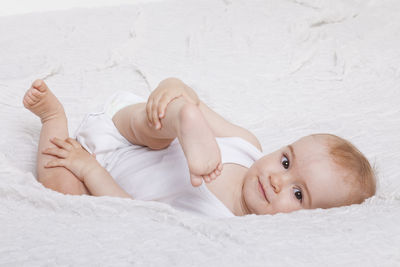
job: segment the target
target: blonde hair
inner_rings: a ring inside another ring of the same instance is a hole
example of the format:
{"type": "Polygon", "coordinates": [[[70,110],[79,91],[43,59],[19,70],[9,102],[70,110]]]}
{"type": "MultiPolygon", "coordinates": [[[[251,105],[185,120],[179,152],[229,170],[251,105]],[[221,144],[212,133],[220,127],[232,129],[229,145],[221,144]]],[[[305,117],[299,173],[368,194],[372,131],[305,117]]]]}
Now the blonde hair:
{"type": "Polygon", "coordinates": [[[331,134],[314,134],[314,136],[328,137],[328,141],[329,153],[332,157],[333,161],[339,166],[345,169],[349,174],[344,179],[352,185],[351,191],[347,200],[347,205],[355,204],[359,204],[376,193],[376,177],[374,169],[364,155],[350,142],[338,136],[331,134]]]}

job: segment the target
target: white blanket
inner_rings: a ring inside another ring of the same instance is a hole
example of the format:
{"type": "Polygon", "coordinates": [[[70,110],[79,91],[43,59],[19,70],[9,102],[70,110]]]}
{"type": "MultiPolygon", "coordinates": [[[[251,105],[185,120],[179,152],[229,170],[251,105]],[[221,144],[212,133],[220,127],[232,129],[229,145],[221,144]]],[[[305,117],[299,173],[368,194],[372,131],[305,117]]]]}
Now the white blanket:
{"type": "Polygon", "coordinates": [[[385,0],[322,1],[318,0],[256,1],[164,1],[117,7],[82,9],[0,17],[0,159],[0,266],[8,266],[289,266],[400,266],[400,2],[385,0]],[[71,135],[85,114],[104,102],[115,90],[129,90],[146,98],[160,80],[175,75],[193,86],[203,101],[227,119],[252,131],[258,137],[266,154],[309,133],[329,132],[349,139],[376,165],[379,180],[377,195],[362,204],[326,210],[304,210],[288,214],[238,217],[232,219],[216,220],[195,217],[176,211],[164,204],[107,197],[77,196],[64,195],[45,188],[35,180],[36,153],[41,121],[22,106],[22,97],[34,79],[43,78],[65,106],[71,135]]]}

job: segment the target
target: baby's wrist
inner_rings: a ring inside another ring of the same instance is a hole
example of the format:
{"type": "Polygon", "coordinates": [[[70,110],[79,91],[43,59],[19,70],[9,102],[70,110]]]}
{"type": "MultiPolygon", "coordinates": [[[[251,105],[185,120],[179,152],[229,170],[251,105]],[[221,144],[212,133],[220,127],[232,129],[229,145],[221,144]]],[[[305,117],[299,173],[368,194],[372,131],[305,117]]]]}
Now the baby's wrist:
{"type": "Polygon", "coordinates": [[[98,162],[94,159],[89,159],[91,160],[83,161],[83,166],[80,171],[80,178],[84,179],[92,174],[98,167],[98,162]]]}

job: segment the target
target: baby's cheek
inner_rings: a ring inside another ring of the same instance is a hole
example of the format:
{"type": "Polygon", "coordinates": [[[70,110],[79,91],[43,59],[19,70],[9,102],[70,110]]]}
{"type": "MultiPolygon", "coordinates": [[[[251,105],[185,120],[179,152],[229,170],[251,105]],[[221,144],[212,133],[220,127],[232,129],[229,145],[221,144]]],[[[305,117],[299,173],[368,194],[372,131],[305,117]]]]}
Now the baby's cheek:
{"type": "Polygon", "coordinates": [[[277,212],[286,213],[301,209],[301,206],[296,203],[293,203],[293,201],[289,199],[285,198],[286,199],[281,199],[275,203],[274,208],[275,211],[277,212]]]}

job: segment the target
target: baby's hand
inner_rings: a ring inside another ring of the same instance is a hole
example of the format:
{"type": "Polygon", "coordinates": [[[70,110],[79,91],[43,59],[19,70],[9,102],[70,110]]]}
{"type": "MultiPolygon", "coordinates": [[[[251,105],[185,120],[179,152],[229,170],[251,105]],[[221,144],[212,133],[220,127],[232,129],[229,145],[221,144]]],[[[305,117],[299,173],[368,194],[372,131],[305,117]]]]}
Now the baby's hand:
{"type": "Polygon", "coordinates": [[[165,117],[166,108],[169,103],[173,100],[180,97],[184,97],[186,101],[194,104],[198,104],[199,100],[195,92],[189,87],[179,80],[174,78],[169,78],[162,81],[159,85],[150,95],[147,102],[146,107],[147,117],[149,124],[149,126],[153,126],[157,129],[161,129],[162,125],[160,120],[165,117]]]}
{"type": "Polygon", "coordinates": [[[43,154],[51,155],[57,157],[57,159],[54,159],[48,162],[44,167],[48,168],[59,167],[64,167],[71,171],[76,176],[84,183],[84,178],[87,174],[90,171],[98,165],[98,164],[94,156],[90,155],[87,151],[83,149],[81,145],[74,139],[68,138],[65,141],[58,138],[54,138],[49,140],[57,147],[48,148],[42,151],[43,154]]]}

